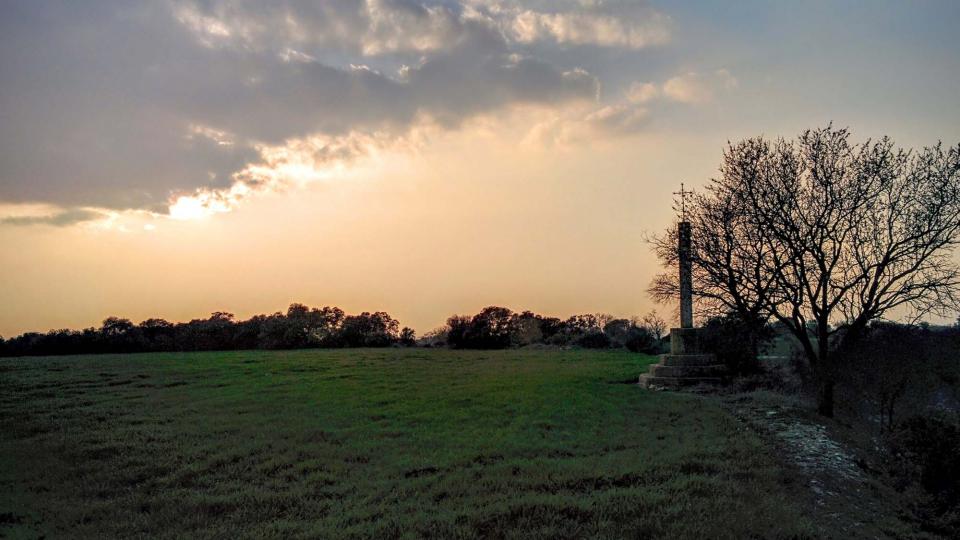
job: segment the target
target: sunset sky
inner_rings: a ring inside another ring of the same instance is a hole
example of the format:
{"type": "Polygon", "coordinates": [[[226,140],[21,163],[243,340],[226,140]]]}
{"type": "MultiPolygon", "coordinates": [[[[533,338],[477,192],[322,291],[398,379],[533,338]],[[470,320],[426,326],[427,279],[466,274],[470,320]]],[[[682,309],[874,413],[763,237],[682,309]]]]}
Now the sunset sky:
{"type": "Polygon", "coordinates": [[[725,142],[753,135],[788,136],[828,123],[852,128],[856,140],[888,134],[904,147],[960,142],[960,2],[722,2],[399,0],[62,2],[26,0],[0,3],[0,334],[7,338],[27,330],[95,326],[108,315],[188,321],[222,309],[243,317],[285,309],[290,302],[339,306],[349,312],[384,310],[421,333],[442,324],[449,315],[497,305],[560,316],[594,311],[629,317],[656,308],[644,291],[658,266],[643,238],[670,225],[671,195],[680,185],[702,186],[715,174],[725,142]]]}

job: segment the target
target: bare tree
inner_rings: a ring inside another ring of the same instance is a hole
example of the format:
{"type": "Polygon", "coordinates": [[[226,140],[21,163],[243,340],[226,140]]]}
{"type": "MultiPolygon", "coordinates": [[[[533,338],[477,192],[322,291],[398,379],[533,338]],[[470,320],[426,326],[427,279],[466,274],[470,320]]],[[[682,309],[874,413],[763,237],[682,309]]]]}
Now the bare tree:
{"type": "MultiPolygon", "coordinates": [[[[708,317],[722,316],[732,312],[737,315],[746,331],[743,338],[755,357],[757,353],[766,323],[770,317],[769,308],[776,285],[775,275],[768,271],[766,264],[771,247],[750,218],[750,203],[745,193],[718,180],[711,183],[704,193],[694,195],[685,214],[692,227],[691,250],[695,300],[699,314],[708,317]]],[[[664,234],[653,239],[654,250],[664,266],[672,270],[656,276],[648,290],[657,301],[664,302],[679,297],[677,238],[677,227],[675,223],[664,234]]],[[[721,170],[722,178],[751,174],[759,165],[754,151],[726,152],[721,170]]]]}
{"type": "MultiPolygon", "coordinates": [[[[706,194],[696,198],[690,216],[694,234],[694,265],[700,302],[708,307],[735,312],[748,321],[764,322],[772,318],[782,323],[799,341],[819,382],[818,411],[832,417],[836,367],[846,343],[854,343],[870,321],[894,314],[916,318],[931,313],[944,314],[957,308],[960,272],[951,257],[960,235],[960,146],[944,149],[941,144],[916,152],[899,149],[887,138],[857,145],[850,143],[848,130],[829,127],[805,132],[794,141],[755,138],[728,145],[718,179],[712,180],[706,194]]],[[[674,294],[672,278],[665,274],[654,281],[650,291],[660,299],[674,294]]],[[[659,257],[668,264],[674,260],[665,251],[669,240],[663,237],[655,244],[659,257]]]]}
{"type": "Polygon", "coordinates": [[[650,332],[655,337],[656,338],[658,345],[667,329],[667,322],[653,310],[644,316],[637,326],[641,326],[650,332]]]}

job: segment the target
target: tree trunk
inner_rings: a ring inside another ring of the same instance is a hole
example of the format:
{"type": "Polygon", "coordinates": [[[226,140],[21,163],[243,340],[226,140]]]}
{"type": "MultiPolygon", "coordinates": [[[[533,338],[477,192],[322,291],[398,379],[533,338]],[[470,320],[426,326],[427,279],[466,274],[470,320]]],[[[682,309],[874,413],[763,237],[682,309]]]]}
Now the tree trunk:
{"type": "Polygon", "coordinates": [[[819,384],[817,404],[818,413],[826,417],[832,418],[834,414],[834,397],[835,375],[832,363],[834,359],[830,352],[830,340],[828,321],[824,316],[818,320],[817,328],[818,352],[818,374],[819,384]]]}
{"type": "Polygon", "coordinates": [[[821,374],[819,383],[817,401],[817,407],[818,413],[826,417],[832,418],[834,415],[834,381],[825,377],[824,374],[821,374]]]}

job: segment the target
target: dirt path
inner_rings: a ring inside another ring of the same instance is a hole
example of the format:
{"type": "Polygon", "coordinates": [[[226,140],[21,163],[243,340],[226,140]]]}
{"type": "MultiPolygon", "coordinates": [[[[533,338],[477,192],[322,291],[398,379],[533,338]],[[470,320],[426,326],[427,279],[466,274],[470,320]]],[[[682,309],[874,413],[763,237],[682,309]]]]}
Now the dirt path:
{"type": "Polygon", "coordinates": [[[764,394],[739,394],[720,398],[724,407],[774,447],[777,456],[788,470],[789,479],[806,506],[805,510],[825,538],[939,538],[922,532],[903,507],[899,494],[883,484],[865,467],[855,448],[843,443],[836,433],[843,429],[820,420],[798,404],[764,394]]]}

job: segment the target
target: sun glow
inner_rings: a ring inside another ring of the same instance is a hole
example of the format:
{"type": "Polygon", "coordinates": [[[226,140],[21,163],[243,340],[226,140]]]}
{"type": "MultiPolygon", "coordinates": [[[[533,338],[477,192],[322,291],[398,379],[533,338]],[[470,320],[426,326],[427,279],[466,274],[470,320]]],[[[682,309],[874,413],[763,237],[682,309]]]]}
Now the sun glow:
{"type": "Polygon", "coordinates": [[[172,219],[179,220],[196,220],[204,218],[216,213],[229,211],[229,208],[225,202],[220,200],[216,200],[210,193],[199,193],[192,196],[180,196],[169,206],[169,215],[172,219]]]}

